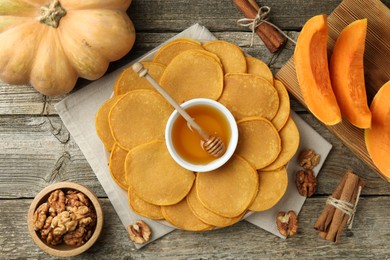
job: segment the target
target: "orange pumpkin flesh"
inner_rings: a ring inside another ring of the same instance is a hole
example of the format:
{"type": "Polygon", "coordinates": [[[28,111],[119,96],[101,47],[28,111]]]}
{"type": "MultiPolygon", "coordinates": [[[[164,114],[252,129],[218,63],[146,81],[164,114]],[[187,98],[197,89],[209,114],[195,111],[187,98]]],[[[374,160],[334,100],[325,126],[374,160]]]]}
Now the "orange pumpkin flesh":
{"type": "Polygon", "coordinates": [[[319,15],[313,17],[306,22],[298,38],[294,54],[294,60],[297,77],[303,97],[308,108],[320,121],[327,125],[335,125],[341,121],[341,113],[335,96],[332,89],[329,73],[327,53],[327,45],[328,29],[325,15],[319,15]]]}
{"type": "Polygon", "coordinates": [[[135,40],[135,31],[131,19],[127,16],[126,11],[132,0],[86,0],[82,1],[76,0],[0,0],[0,79],[11,84],[31,84],[42,94],[53,96],[67,93],[73,89],[78,77],[94,80],[102,76],[106,71],[110,62],[120,58],[130,51],[135,40]]]}
{"type": "Polygon", "coordinates": [[[368,152],[370,156],[374,163],[381,172],[388,180],[390,183],[390,113],[390,80],[380,88],[380,89],[375,96],[371,104],[370,108],[372,115],[372,119],[371,128],[365,130],[365,141],[368,152]]]}
{"type": "Polygon", "coordinates": [[[368,106],[366,92],[364,77],[364,71],[363,60],[367,27],[367,19],[362,19],[354,22],[345,27],[336,41],[330,63],[330,75],[332,86],[342,114],[346,118],[354,125],[360,128],[369,128],[371,124],[371,112],[368,106]]]}

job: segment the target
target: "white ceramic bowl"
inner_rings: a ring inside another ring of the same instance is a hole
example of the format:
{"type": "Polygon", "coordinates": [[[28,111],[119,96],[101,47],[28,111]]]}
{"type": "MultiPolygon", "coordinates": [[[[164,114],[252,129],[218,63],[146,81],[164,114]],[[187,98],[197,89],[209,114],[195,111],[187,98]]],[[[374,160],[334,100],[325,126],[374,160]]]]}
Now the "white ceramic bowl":
{"type": "Polygon", "coordinates": [[[225,154],[209,163],[205,164],[193,164],[183,159],[176,151],[172,141],[172,129],[173,125],[176,120],[180,115],[176,110],[172,113],[168,120],[165,131],[165,136],[166,144],[170,154],[175,161],[184,168],[196,172],[205,172],[214,170],[220,167],[226,163],[230,159],[234,152],[236,148],[238,140],[238,130],[236,122],[233,116],[229,110],[219,102],[210,99],[202,98],[198,98],[187,101],[180,106],[184,109],[199,105],[205,105],[210,106],[219,111],[225,116],[229,124],[231,132],[231,135],[225,154]]]}

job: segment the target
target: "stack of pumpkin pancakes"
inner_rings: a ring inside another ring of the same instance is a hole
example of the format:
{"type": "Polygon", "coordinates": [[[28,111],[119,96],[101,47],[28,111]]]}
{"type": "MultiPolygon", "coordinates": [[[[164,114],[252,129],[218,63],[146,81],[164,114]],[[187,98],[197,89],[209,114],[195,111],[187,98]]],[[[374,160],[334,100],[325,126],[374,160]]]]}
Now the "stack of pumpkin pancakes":
{"type": "Polygon", "coordinates": [[[142,63],[152,77],[179,103],[196,98],[207,98],[215,100],[227,107],[236,119],[239,132],[239,141],[234,155],[224,166],[209,172],[193,172],[179,166],[171,157],[165,145],[164,134],[167,121],[173,110],[167,101],[155,91],[144,78],[140,78],[131,68],[125,69],[117,79],[114,86],[114,95],[102,105],[96,115],[96,130],[106,149],[110,152],[109,165],[112,177],[119,186],[128,191],[128,201],[134,212],[151,219],[164,219],[177,228],[194,231],[210,230],[216,227],[225,227],[240,221],[247,211],[264,211],[274,206],[282,197],[287,189],[288,177],[285,166],[297,150],[299,143],[299,132],[290,115],[290,106],[288,93],[282,83],[274,79],[272,73],[266,64],[258,59],[245,56],[239,47],[229,42],[217,40],[202,44],[189,38],[181,38],[168,43],[159,50],[152,61],[142,63]]]}

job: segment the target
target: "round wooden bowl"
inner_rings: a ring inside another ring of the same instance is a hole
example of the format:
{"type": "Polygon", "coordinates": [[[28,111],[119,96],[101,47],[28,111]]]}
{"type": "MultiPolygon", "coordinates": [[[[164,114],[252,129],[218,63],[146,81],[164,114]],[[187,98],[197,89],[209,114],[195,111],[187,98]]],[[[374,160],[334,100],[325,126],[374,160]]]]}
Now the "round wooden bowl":
{"type": "Polygon", "coordinates": [[[102,230],[103,224],[103,212],[98,200],[94,193],[87,188],[79,184],[70,182],[60,182],[51,185],[45,188],[36,195],[30,206],[28,213],[28,226],[29,232],[34,242],[45,252],[49,254],[54,256],[65,257],[75,256],[80,254],[84,252],[88,249],[95,243],[99,236],[102,230]],[[70,189],[80,191],[88,197],[92,204],[95,210],[97,218],[95,229],[90,239],[84,244],[78,247],[71,246],[64,243],[57,245],[50,245],[45,242],[34,229],[33,220],[34,212],[42,203],[46,202],[51,192],[58,189],[65,191],[70,189]]]}

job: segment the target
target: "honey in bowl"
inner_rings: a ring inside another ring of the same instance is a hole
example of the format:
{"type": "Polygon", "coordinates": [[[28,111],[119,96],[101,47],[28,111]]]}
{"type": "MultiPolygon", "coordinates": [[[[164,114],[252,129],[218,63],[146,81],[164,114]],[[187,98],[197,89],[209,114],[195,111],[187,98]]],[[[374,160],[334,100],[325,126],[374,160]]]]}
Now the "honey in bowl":
{"type": "MultiPolygon", "coordinates": [[[[193,164],[200,165],[208,164],[217,158],[204,151],[201,143],[201,138],[195,130],[192,130],[183,117],[179,116],[173,124],[172,129],[172,143],[178,155],[188,162],[193,164]]],[[[231,129],[228,121],[224,114],[215,108],[204,104],[199,104],[188,108],[184,110],[200,125],[200,127],[208,133],[218,135],[226,146],[228,145],[231,137],[231,129]]]]}

